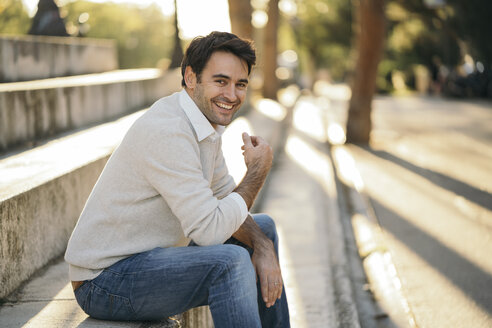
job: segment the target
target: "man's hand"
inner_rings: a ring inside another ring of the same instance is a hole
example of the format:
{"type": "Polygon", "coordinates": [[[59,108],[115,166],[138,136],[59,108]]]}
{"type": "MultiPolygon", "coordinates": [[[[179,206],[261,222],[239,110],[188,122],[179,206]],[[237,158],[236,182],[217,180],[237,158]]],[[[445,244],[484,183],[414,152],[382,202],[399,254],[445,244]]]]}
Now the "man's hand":
{"type": "Polygon", "coordinates": [[[243,154],[247,168],[248,170],[252,169],[259,170],[266,173],[270,170],[272,164],[273,158],[273,150],[264,139],[258,136],[249,136],[246,132],[242,134],[242,137],[244,144],[241,148],[244,151],[243,154]]]}
{"type": "Polygon", "coordinates": [[[280,267],[272,243],[270,243],[269,247],[262,249],[255,248],[252,258],[252,262],[260,281],[261,290],[262,296],[267,308],[268,308],[274,305],[277,299],[281,298],[283,282],[280,267]]]}
{"type": "Polygon", "coordinates": [[[283,282],[279,262],[276,255],[273,243],[262,231],[250,215],[249,215],[241,226],[232,236],[253,249],[253,254],[251,260],[257,275],[260,280],[261,291],[263,299],[267,307],[271,306],[281,297],[283,282]]]}
{"type": "Polygon", "coordinates": [[[273,157],[273,151],[266,141],[260,137],[256,136],[250,136],[246,133],[243,133],[242,136],[244,144],[241,148],[247,168],[246,174],[240,184],[236,187],[234,191],[241,195],[245,201],[249,210],[263,184],[272,165],[273,157]]]}

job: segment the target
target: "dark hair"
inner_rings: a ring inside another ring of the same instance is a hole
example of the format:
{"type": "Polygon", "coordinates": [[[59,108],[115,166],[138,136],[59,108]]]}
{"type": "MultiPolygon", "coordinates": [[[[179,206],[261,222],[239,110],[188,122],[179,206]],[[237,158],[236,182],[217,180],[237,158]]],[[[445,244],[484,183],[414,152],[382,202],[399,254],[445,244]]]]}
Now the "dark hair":
{"type": "Polygon", "coordinates": [[[248,40],[242,39],[231,33],[214,31],[208,35],[194,38],[186,50],[181,66],[182,76],[182,86],[186,86],[184,78],[186,67],[190,66],[197,77],[199,82],[201,74],[209,59],[214,52],[221,51],[228,52],[238,57],[246,62],[248,66],[248,76],[251,72],[252,65],[255,65],[256,59],[255,49],[252,42],[248,40]]]}

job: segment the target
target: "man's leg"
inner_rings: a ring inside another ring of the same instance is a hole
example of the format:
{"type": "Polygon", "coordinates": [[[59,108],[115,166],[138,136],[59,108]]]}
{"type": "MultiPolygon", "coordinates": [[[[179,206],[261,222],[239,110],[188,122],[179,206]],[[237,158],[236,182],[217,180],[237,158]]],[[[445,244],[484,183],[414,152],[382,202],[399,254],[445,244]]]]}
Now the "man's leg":
{"type": "MultiPolygon", "coordinates": [[[[289,311],[284,286],[283,287],[281,298],[271,307],[267,308],[261,294],[260,282],[258,280],[257,285],[257,300],[262,326],[262,327],[283,328],[290,327],[289,311]]],[[[252,216],[255,221],[268,238],[272,240],[278,258],[278,237],[274,221],[271,217],[265,214],[253,214],[252,216]]],[[[253,250],[242,243],[232,238],[225,243],[229,243],[239,245],[247,249],[252,256],[253,250]]]]}
{"type": "Polygon", "coordinates": [[[85,283],[75,291],[77,300],[86,313],[96,318],[114,320],[157,320],[186,311],[191,308],[208,304],[216,327],[261,327],[258,310],[254,271],[248,251],[236,245],[218,245],[216,246],[168,248],[159,248],[133,256],[121,261],[106,269],[95,279],[85,283]]]}

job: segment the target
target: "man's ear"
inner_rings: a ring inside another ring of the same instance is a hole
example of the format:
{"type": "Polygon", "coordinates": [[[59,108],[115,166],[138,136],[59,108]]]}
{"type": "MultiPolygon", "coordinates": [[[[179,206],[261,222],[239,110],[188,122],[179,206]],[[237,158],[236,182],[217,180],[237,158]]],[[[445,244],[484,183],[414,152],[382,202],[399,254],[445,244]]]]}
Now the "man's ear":
{"type": "Polygon", "coordinates": [[[187,66],[185,70],[185,73],[184,78],[187,88],[192,89],[194,89],[196,85],[196,81],[197,81],[196,75],[193,71],[191,67],[192,66],[187,66]]]}

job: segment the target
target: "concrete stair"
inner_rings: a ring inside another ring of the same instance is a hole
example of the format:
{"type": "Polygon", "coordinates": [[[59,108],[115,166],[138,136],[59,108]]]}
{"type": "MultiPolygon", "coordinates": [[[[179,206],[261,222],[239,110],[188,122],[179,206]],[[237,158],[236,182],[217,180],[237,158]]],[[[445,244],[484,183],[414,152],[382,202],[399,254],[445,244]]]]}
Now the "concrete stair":
{"type": "MultiPolygon", "coordinates": [[[[0,84],[0,153],[14,146],[27,143],[34,143],[44,138],[66,131],[109,120],[148,106],[167,92],[172,91],[169,87],[179,79],[179,71],[163,72],[158,69],[130,69],[66,77],[62,77],[22,82],[6,83],[0,84]]],[[[172,90],[177,90],[175,85],[172,90]]]]}

